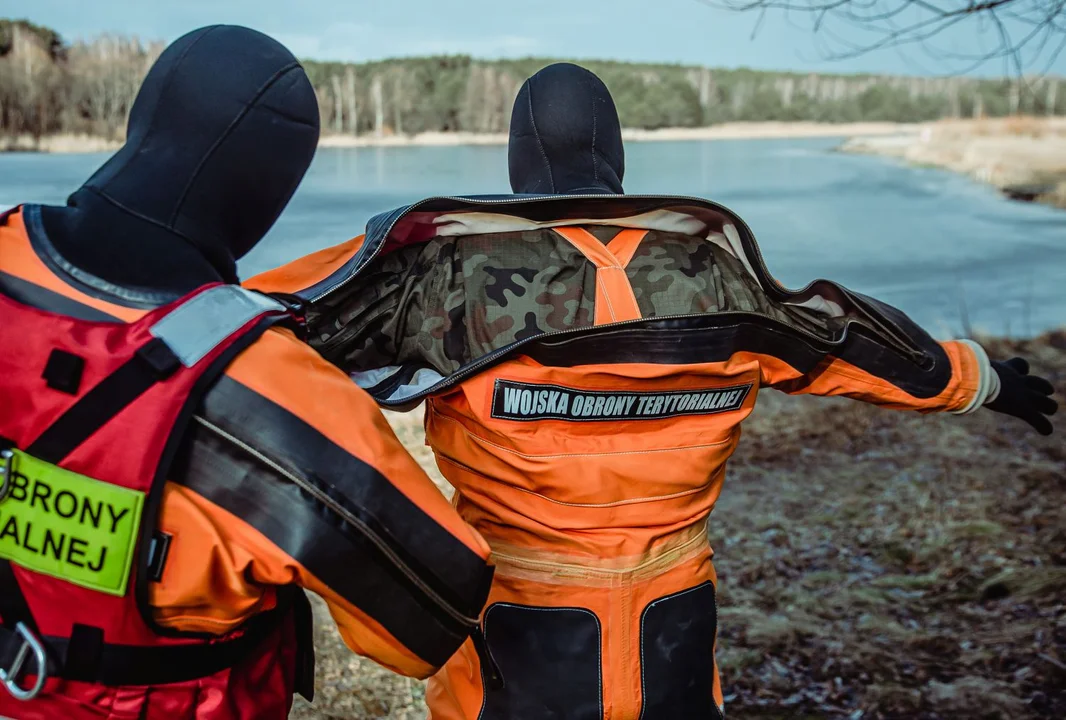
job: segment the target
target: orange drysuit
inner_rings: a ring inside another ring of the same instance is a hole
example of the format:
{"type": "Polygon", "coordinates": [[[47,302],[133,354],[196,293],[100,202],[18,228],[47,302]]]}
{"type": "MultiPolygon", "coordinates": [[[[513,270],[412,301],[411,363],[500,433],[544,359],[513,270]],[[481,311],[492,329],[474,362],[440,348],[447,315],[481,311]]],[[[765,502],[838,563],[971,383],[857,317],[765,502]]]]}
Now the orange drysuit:
{"type": "MultiPolygon", "coordinates": [[[[475,629],[491,580],[487,544],[459,516],[397,440],[372,399],[288,330],[272,328],[234,358],[196,411],[168,477],[155,521],[157,545],[148,570],[138,563],[135,578],[147,573],[147,619],[161,632],[208,634],[224,641],[241,636],[260,616],[285,603],[295,587],[309,590],[324,598],[345,642],[354,650],[401,674],[425,678],[442,665],[475,629]]],[[[229,668],[202,676],[187,668],[189,681],[150,684],[71,679],[61,651],[49,659],[58,667],[37,698],[23,703],[0,687],[0,715],[17,719],[178,718],[258,720],[287,717],[294,689],[311,694],[310,617],[290,612],[229,668]]],[[[38,206],[26,205],[0,217],[0,292],[25,306],[97,322],[130,322],[143,316],[154,302],[133,290],[116,288],[81,271],[72,275],[47,238],[38,206]]],[[[101,618],[103,644],[93,651],[136,658],[141,645],[119,645],[105,627],[122,619],[101,618]]],[[[15,565],[15,578],[33,604],[40,576],[15,565]]],[[[144,677],[143,667],[111,667],[108,676],[144,677]]],[[[68,636],[42,638],[50,649],[67,647],[68,636]]],[[[42,601],[50,619],[63,613],[52,601],[42,601]]],[[[80,667],[77,677],[94,676],[99,669],[80,667]]],[[[21,687],[32,686],[35,677],[18,677],[21,687]]],[[[27,662],[22,671],[35,676],[35,667],[27,662]]]]}
{"type": "Polygon", "coordinates": [[[752,233],[738,216],[711,201],[671,197],[517,196],[510,198],[434,198],[372,219],[365,235],[248,281],[253,288],[297,293],[308,302],[312,338],[316,336],[316,310],[342,293],[361,293],[360,272],[380,254],[435,238],[554,228],[595,265],[595,325],[563,332],[533,333],[447,372],[415,364],[389,368],[345,367],[383,405],[404,408],[426,399],[426,434],[443,474],[456,488],[455,507],[489,542],[497,570],[482,625],[492,664],[483,663],[470,642],[431,680],[427,696],[433,720],[625,719],[666,720],[722,717],[723,694],[714,659],[717,632],[715,577],[706,523],[721,490],[726,466],[760,389],[770,387],[792,394],[842,395],[900,410],[967,412],[980,407],[999,385],[982,349],[968,342],[937,343],[900,312],[827,281],[791,293],[775,282],[766,269],[752,233]],[[794,324],[756,312],[721,312],[642,318],[624,268],[649,229],[700,238],[737,258],[779,310],[805,317],[794,324]],[[584,229],[598,224],[626,228],[605,246],[584,229]],[[825,329],[820,335],[804,329],[813,323],[825,329]]]}

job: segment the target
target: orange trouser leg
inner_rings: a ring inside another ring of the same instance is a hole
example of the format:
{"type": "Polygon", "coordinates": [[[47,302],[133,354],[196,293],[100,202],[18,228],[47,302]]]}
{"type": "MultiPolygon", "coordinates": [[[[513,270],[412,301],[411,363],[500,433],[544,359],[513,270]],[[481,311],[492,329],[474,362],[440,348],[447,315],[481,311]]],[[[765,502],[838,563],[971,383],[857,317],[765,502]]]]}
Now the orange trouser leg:
{"type": "Polygon", "coordinates": [[[432,720],[601,720],[676,720],[720,720],[723,695],[714,656],[716,633],[715,576],[704,531],[692,530],[681,534],[653,559],[642,559],[637,567],[599,567],[576,558],[545,558],[545,554],[509,550],[494,556],[498,570],[483,622],[486,640],[505,682],[502,689],[487,688],[473,644],[468,643],[429,683],[427,695],[432,720]]]}

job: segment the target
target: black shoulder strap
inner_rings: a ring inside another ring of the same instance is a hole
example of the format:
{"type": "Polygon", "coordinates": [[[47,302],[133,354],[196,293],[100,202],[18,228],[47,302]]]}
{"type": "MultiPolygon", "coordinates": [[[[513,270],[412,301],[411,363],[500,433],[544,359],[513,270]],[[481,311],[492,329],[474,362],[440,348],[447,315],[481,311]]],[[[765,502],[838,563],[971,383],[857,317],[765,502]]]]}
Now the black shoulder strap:
{"type": "Polygon", "coordinates": [[[182,366],[193,367],[258,316],[270,312],[281,318],[287,315],[287,307],[270,297],[234,286],[222,285],[205,290],[177,306],[151,327],[153,339],[137,350],[132,358],[95,386],[63,414],[33,442],[25,452],[55,465],[71,453],[83,442],[157,383],[168,378],[182,366]]]}
{"type": "Polygon", "coordinates": [[[28,454],[50,463],[57,464],[71,453],[93,434],[157,383],[171,376],[182,365],[179,359],[163,339],[155,338],[143,346],[125,363],[113,373],[102,380],[64,413],[25,450],[28,454]]]}

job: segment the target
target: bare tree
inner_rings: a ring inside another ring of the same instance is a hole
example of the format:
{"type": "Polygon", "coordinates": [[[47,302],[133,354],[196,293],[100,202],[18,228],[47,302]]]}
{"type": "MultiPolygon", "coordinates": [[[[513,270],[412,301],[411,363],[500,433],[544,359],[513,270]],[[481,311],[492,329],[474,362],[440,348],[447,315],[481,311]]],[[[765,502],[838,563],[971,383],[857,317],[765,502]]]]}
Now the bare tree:
{"type": "Polygon", "coordinates": [[[46,133],[58,126],[58,95],[61,87],[62,77],[54,62],[53,49],[27,28],[16,24],[11,29],[11,46],[7,55],[0,59],[0,75],[5,91],[1,101],[4,124],[16,132],[27,132],[37,141],[46,133]]]}
{"type": "Polygon", "coordinates": [[[374,124],[375,136],[379,138],[383,136],[384,132],[384,108],[382,88],[382,82],[380,76],[375,75],[372,81],[371,88],[371,100],[373,104],[375,113],[375,122],[374,124]]]}
{"type": "Polygon", "coordinates": [[[345,75],[345,88],[347,96],[347,110],[348,132],[353,135],[358,135],[358,121],[355,71],[353,66],[347,65],[345,75]]]}
{"type": "Polygon", "coordinates": [[[344,124],[343,99],[343,93],[339,76],[335,74],[330,75],[331,91],[334,103],[332,121],[333,131],[338,134],[343,132],[344,124]]]}
{"type": "Polygon", "coordinates": [[[405,97],[404,86],[404,76],[402,72],[398,72],[394,74],[393,83],[393,98],[394,132],[399,135],[403,133],[402,115],[404,108],[402,102],[405,97]]]}
{"type": "Polygon", "coordinates": [[[918,46],[937,60],[950,63],[954,72],[965,72],[993,60],[1001,60],[1010,73],[1020,75],[1026,71],[1047,72],[1066,45],[1066,0],[698,0],[713,7],[759,13],[754,35],[768,11],[782,11],[793,21],[814,31],[823,52],[829,59],[848,59],[886,47],[918,46]],[[943,42],[943,32],[950,29],[965,32],[979,45],[975,51],[962,52],[943,42]]]}
{"type": "Polygon", "coordinates": [[[145,75],[162,50],[160,42],[145,46],[137,38],[111,35],[103,35],[88,43],[78,43],[69,50],[70,79],[67,103],[70,111],[78,113],[87,121],[89,133],[113,139],[121,135],[129,112],[145,75]]]}

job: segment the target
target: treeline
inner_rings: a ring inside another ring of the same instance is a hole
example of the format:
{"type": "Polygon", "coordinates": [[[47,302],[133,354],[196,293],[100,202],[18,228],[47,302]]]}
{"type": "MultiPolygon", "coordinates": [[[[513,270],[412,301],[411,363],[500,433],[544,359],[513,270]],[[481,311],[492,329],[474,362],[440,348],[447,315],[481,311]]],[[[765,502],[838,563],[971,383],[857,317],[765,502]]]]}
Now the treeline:
{"type": "MultiPolygon", "coordinates": [[[[1066,115],[1066,91],[1060,78],[990,80],[967,78],[936,78],[805,74],[598,61],[581,62],[605,80],[617,102],[623,125],[632,128],[697,127],[732,121],[805,121],[834,122],[877,121],[917,122],[944,117],[1002,116],[1021,113],[1066,115]]],[[[536,59],[485,61],[462,56],[399,59],[356,64],[305,61],[305,65],[319,97],[324,132],[385,135],[440,131],[501,132],[507,129],[513,100],[523,80],[552,60],[536,59]]],[[[113,138],[123,134],[125,120],[144,74],[162,50],[162,43],[145,43],[133,37],[107,36],[67,45],[54,31],[22,21],[0,20],[0,134],[40,136],[64,131],[113,138]]]]}
{"type": "Polygon", "coordinates": [[[87,42],[66,45],[54,31],[25,22],[0,19],[0,132],[10,135],[29,134],[38,138],[46,134],[62,132],[80,133],[109,138],[119,137],[124,133],[126,118],[144,75],[163,49],[163,43],[143,43],[135,38],[106,35],[87,42]]]}
{"type": "MultiPolygon", "coordinates": [[[[934,78],[786,73],[597,61],[581,61],[605,81],[615,99],[623,125],[632,128],[697,127],[733,121],[811,121],[835,123],[865,121],[919,122],[946,117],[1006,116],[1015,114],[1066,115],[1066,81],[1056,78],[991,80],[970,78],[934,78]]],[[[304,62],[319,96],[324,128],[336,133],[416,133],[426,131],[500,132],[507,130],[514,97],[524,79],[553,60],[537,59],[487,61],[458,56],[401,59],[359,64],[304,62]]]]}

